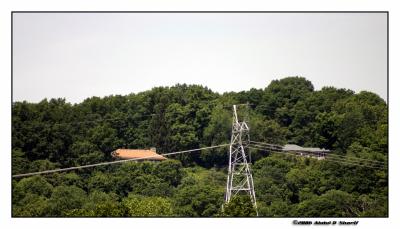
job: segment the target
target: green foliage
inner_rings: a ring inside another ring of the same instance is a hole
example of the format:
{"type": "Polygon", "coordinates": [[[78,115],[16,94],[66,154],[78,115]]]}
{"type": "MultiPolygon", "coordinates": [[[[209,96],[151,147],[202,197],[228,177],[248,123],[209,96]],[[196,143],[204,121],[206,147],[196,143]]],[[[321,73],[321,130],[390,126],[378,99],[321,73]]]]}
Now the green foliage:
{"type": "Polygon", "coordinates": [[[239,196],[234,196],[230,201],[229,203],[225,204],[224,205],[223,212],[222,210],[221,216],[236,217],[252,217],[257,216],[256,211],[248,195],[237,195],[239,196]]]}
{"type": "Polygon", "coordinates": [[[132,191],[133,182],[135,178],[141,175],[146,174],[150,174],[147,172],[145,172],[141,169],[142,165],[141,163],[136,163],[133,162],[129,163],[123,163],[116,171],[114,175],[115,186],[116,192],[118,195],[123,197],[127,196],[130,191],[132,191]]]}
{"type": "Polygon", "coordinates": [[[25,157],[25,153],[20,149],[16,149],[12,151],[12,174],[18,174],[23,173],[23,172],[28,170],[29,168],[29,160],[25,157]]]}
{"type": "Polygon", "coordinates": [[[223,191],[216,189],[213,186],[205,184],[202,185],[196,184],[192,185],[184,186],[179,187],[174,196],[174,209],[178,216],[208,217],[218,213],[223,202],[223,191]]]}
{"type": "Polygon", "coordinates": [[[273,80],[267,88],[266,88],[259,107],[258,108],[265,115],[270,118],[277,118],[280,120],[280,124],[287,126],[291,124],[292,118],[289,112],[286,112],[289,110],[300,100],[307,97],[313,90],[313,86],[311,82],[301,77],[289,77],[279,80],[273,80]]]}
{"type": "Polygon", "coordinates": [[[99,191],[95,191],[89,194],[87,202],[81,208],[77,208],[64,212],[65,216],[72,217],[120,217],[126,215],[125,209],[118,201],[118,196],[114,193],[109,194],[99,191]]]}
{"type": "Polygon", "coordinates": [[[173,197],[174,203],[174,210],[178,216],[184,216],[205,217],[216,216],[220,210],[223,202],[224,190],[226,180],[225,174],[214,169],[209,170],[199,167],[192,168],[185,169],[185,177],[182,179],[182,183],[175,192],[173,197]]]}
{"type": "Polygon", "coordinates": [[[172,192],[172,189],[170,185],[163,180],[153,175],[143,175],[135,178],[131,186],[132,193],[145,196],[170,196],[172,192]]]}
{"type": "MultiPolygon", "coordinates": [[[[156,147],[159,153],[165,153],[227,143],[231,138],[232,104],[250,103],[249,115],[250,135],[253,141],[281,144],[292,143],[299,145],[329,149],[340,158],[373,160],[387,164],[388,148],[388,111],[386,102],[373,93],[364,91],[357,94],[350,90],[327,87],[315,92],[311,82],[301,77],[289,77],[273,81],[263,89],[252,89],[240,92],[214,93],[207,86],[179,84],[172,87],[158,87],[136,94],[89,98],[78,104],[71,104],[62,99],[45,99],[38,103],[14,102],[12,108],[12,173],[17,174],[73,166],[90,164],[112,160],[110,153],[118,148],[145,148],[156,147]]],[[[242,198],[233,201],[221,212],[226,181],[227,147],[167,157],[167,161],[126,163],[76,171],[13,179],[12,186],[12,200],[13,216],[89,216],[93,217],[120,216],[254,216],[248,201],[242,198]]],[[[343,164],[326,160],[317,161],[311,158],[301,158],[275,154],[268,151],[251,149],[252,169],[260,216],[278,217],[384,216],[388,215],[388,169],[379,169],[343,164]]],[[[243,109],[239,109],[239,115],[243,115],[243,109]]]]}
{"type": "Polygon", "coordinates": [[[73,172],[69,172],[71,173],[62,174],[60,180],[60,184],[63,185],[67,186],[74,185],[80,188],[85,188],[86,186],[86,181],[83,180],[80,176],[73,172]]]}
{"type": "Polygon", "coordinates": [[[153,173],[164,181],[168,182],[170,185],[175,186],[179,185],[182,178],[182,165],[180,161],[174,160],[166,160],[156,164],[155,169],[153,173]]]}
{"type": "Polygon", "coordinates": [[[382,196],[374,194],[370,194],[368,195],[364,194],[359,196],[356,202],[358,208],[359,214],[359,216],[366,217],[375,217],[378,215],[384,217],[388,217],[388,199],[386,194],[386,196],[382,196]]]}
{"type": "MultiPolygon", "coordinates": [[[[213,110],[211,114],[210,121],[208,125],[204,131],[204,140],[207,146],[214,145],[225,144],[230,137],[231,131],[231,118],[232,114],[221,106],[222,105],[217,105],[213,110]]],[[[226,153],[226,149],[211,149],[213,150],[202,151],[200,156],[202,165],[207,167],[218,166],[226,165],[227,161],[226,153]]]]}
{"type": "Polygon", "coordinates": [[[47,215],[48,207],[48,200],[46,197],[38,195],[37,194],[27,193],[18,203],[17,205],[13,205],[13,216],[22,217],[42,217],[47,215]]]}
{"type": "Polygon", "coordinates": [[[71,210],[66,213],[67,216],[90,216],[95,217],[93,216],[100,217],[116,217],[125,216],[125,208],[123,208],[121,204],[118,200],[118,196],[114,193],[109,193],[109,194],[102,192],[98,191],[94,191],[89,194],[87,202],[83,205],[81,209],[75,209],[71,210]]]}
{"type": "Polygon", "coordinates": [[[39,176],[34,176],[32,177],[24,178],[21,180],[14,186],[13,191],[13,196],[16,200],[21,199],[27,194],[35,194],[39,196],[50,197],[53,191],[53,186],[49,183],[43,177],[39,176]]]}
{"type": "Polygon", "coordinates": [[[49,216],[58,216],[66,214],[67,211],[74,209],[80,209],[85,202],[87,198],[86,192],[79,188],[75,186],[57,186],[54,190],[52,195],[48,202],[49,206],[49,216]]]}
{"type": "Polygon", "coordinates": [[[275,120],[269,120],[264,118],[260,115],[256,114],[252,115],[251,114],[250,125],[252,130],[251,135],[251,139],[255,141],[262,142],[268,142],[272,144],[279,144],[283,145],[285,142],[286,137],[288,134],[288,129],[279,125],[275,120]]]}
{"type": "Polygon", "coordinates": [[[180,188],[184,187],[188,185],[198,184],[201,185],[211,185],[218,189],[220,189],[224,190],[224,186],[226,183],[226,171],[222,170],[219,170],[215,168],[207,169],[200,167],[196,166],[198,167],[193,167],[185,168],[184,171],[184,176],[182,180],[182,185],[181,183],[180,188]]]}
{"type": "Polygon", "coordinates": [[[87,186],[89,191],[93,191],[96,190],[105,192],[109,192],[114,191],[115,187],[114,183],[113,178],[111,175],[103,173],[104,172],[96,172],[88,179],[87,183],[89,184],[87,186]]]}
{"type": "Polygon", "coordinates": [[[192,110],[191,110],[189,105],[184,106],[177,103],[172,103],[174,104],[169,105],[166,111],[165,120],[166,118],[166,124],[169,130],[169,134],[167,140],[168,144],[172,151],[178,150],[180,148],[184,148],[188,149],[192,148],[197,145],[198,140],[192,118],[190,118],[192,110]]]}
{"type": "MultiPolygon", "coordinates": [[[[153,162],[130,163],[125,163],[120,166],[111,177],[103,179],[107,182],[109,187],[121,196],[125,196],[130,192],[142,195],[153,196],[158,196],[171,195],[173,187],[180,183],[182,178],[182,166],[180,162],[175,160],[168,160],[163,162],[151,163],[153,162]]],[[[93,182],[98,179],[93,178],[93,182]]],[[[94,185],[95,188],[98,185],[94,185]]]]}
{"type": "Polygon", "coordinates": [[[29,171],[33,171],[35,172],[40,171],[51,170],[56,168],[59,167],[59,164],[51,162],[52,161],[46,160],[36,160],[30,163],[31,165],[29,171]]]}
{"type": "Polygon", "coordinates": [[[357,216],[357,209],[354,203],[355,201],[353,196],[345,192],[338,190],[330,190],[324,194],[315,198],[301,202],[297,207],[297,211],[296,215],[304,217],[346,217],[357,216]]]}
{"type": "MultiPolygon", "coordinates": [[[[99,125],[89,130],[88,134],[90,142],[98,146],[99,149],[103,152],[111,152],[115,149],[122,146],[123,144],[122,140],[120,140],[117,136],[117,131],[109,126],[110,125],[99,125]]],[[[106,154],[106,158],[110,156],[106,154]]]]}
{"type": "Polygon", "coordinates": [[[266,205],[262,202],[260,203],[258,203],[258,208],[259,216],[268,217],[286,217],[290,215],[291,215],[293,205],[290,205],[288,202],[280,200],[276,200],[278,201],[273,201],[270,205],[266,205]]]}
{"type": "Polygon", "coordinates": [[[71,164],[82,165],[100,162],[104,160],[104,156],[103,153],[101,153],[96,145],[91,143],[87,141],[79,141],[74,143],[70,146],[69,153],[71,156],[70,158],[71,164]]]}
{"type": "Polygon", "coordinates": [[[127,198],[123,199],[122,202],[123,206],[127,209],[127,215],[130,216],[140,217],[165,216],[173,216],[173,211],[171,202],[168,199],[160,197],[146,197],[135,195],[130,194],[127,198]]]}

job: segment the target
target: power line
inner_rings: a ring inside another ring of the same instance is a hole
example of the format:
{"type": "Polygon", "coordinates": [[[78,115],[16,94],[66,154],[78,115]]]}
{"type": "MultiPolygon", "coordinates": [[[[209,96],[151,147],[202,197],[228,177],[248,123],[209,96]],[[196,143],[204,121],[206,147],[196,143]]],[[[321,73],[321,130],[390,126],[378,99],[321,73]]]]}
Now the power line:
{"type": "MultiPolygon", "coordinates": [[[[361,162],[368,163],[375,166],[384,166],[385,164],[385,163],[380,161],[368,159],[352,157],[347,156],[343,156],[335,154],[328,154],[327,153],[326,158],[330,157],[331,159],[344,160],[345,160],[349,162],[361,162]]],[[[279,147],[279,145],[275,145],[266,143],[252,141],[251,142],[256,143],[258,144],[251,144],[254,146],[261,147],[265,149],[274,150],[275,147],[279,147]]],[[[281,150],[282,152],[282,148],[278,148],[280,152],[281,150]]]]}
{"type": "MultiPolygon", "coordinates": [[[[49,170],[42,171],[29,173],[13,175],[12,177],[14,178],[30,176],[44,174],[59,172],[74,170],[78,169],[87,168],[106,165],[113,164],[115,164],[127,162],[134,161],[151,158],[154,158],[154,155],[150,156],[149,156],[138,158],[128,159],[109,162],[105,162],[93,164],[64,168],[49,170]]],[[[159,155],[163,156],[167,156],[185,153],[209,149],[217,148],[227,146],[230,144],[222,144],[220,145],[212,146],[195,149],[180,151],[162,154],[159,155]]]]}
{"type": "Polygon", "coordinates": [[[282,152],[282,148],[278,148],[271,146],[260,145],[252,143],[250,143],[251,145],[255,147],[259,147],[265,150],[280,152],[282,152]]]}
{"type": "Polygon", "coordinates": [[[329,157],[329,156],[325,158],[327,160],[343,162],[347,163],[351,163],[356,165],[365,166],[363,165],[376,168],[385,168],[385,165],[383,164],[375,164],[370,162],[360,161],[351,160],[347,160],[343,158],[339,158],[329,157]]]}
{"type": "Polygon", "coordinates": [[[283,147],[279,145],[270,144],[266,143],[262,143],[258,142],[250,141],[251,144],[254,145],[262,147],[268,148],[272,150],[275,150],[282,151],[283,147]]]}
{"type": "Polygon", "coordinates": [[[384,165],[380,166],[381,165],[367,164],[357,164],[360,163],[364,163],[366,162],[357,161],[359,162],[353,161],[352,161],[341,159],[334,159],[327,157],[329,158],[325,158],[325,160],[345,164],[359,166],[373,168],[380,169],[384,169],[385,167],[384,165]]]}
{"type": "Polygon", "coordinates": [[[383,162],[375,160],[367,159],[363,158],[359,158],[353,157],[345,156],[334,154],[330,154],[327,156],[334,157],[343,158],[351,160],[360,160],[368,162],[370,162],[378,164],[385,165],[385,162],[383,162]]]}
{"type": "MultiPolygon", "coordinates": [[[[366,167],[378,169],[384,169],[384,167],[379,166],[375,166],[363,164],[356,164],[355,162],[351,162],[343,160],[339,160],[326,158],[323,160],[334,162],[350,165],[366,167]]],[[[274,153],[283,154],[291,156],[299,157],[303,157],[303,156],[293,153],[289,152],[277,151],[272,151],[268,150],[269,152],[274,153]]],[[[257,150],[265,150],[267,149],[260,148],[248,147],[257,150]]]]}
{"type": "MultiPolygon", "coordinates": [[[[278,153],[291,155],[298,156],[302,157],[302,155],[299,155],[294,152],[286,151],[276,151],[272,150],[269,148],[264,147],[259,145],[254,145],[254,144],[251,146],[255,147],[259,147],[257,148],[253,148],[256,149],[269,151],[274,153],[278,153]]],[[[368,163],[374,166],[376,165],[371,162],[365,162],[360,160],[358,161],[354,161],[354,159],[350,160],[349,160],[342,158],[327,158],[330,156],[328,155],[324,157],[326,158],[325,159],[340,161],[343,161],[347,163],[358,163],[356,162],[363,163],[368,163]]],[[[317,154],[311,153],[309,153],[315,156],[319,156],[317,154]]],[[[375,166],[380,166],[381,165],[377,165],[375,166]]]]}
{"type": "MultiPolygon", "coordinates": [[[[343,159],[324,158],[326,159],[324,160],[340,163],[350,165],[366,167],[378,169],[383,169],[385,168],[383,165],[381,166],[370,164],[357,164],[357,162],[355,161],[351,161],[343,159]]],[[[272,153],[278,153],[293,156],[304,157],[302,156],[291,152],[279,151],[274,151],[269,149],[260,147],[260,146],[252,147],[248,147],[253,149],[260,150],[264,150],[268,151],[272,153]],[[261,148],[255,148],[258,147],[259,147],[261,148]]],[[[359,161],[359,163],[367,163],[365,162],[359,161]]]]}
{"type": "Polygon", "coordinates": [[[277,147],[282,148],[283,146],[275,144],[266,143],[264,142],[251,141],[249,142],[260,144],[262,145],[273,146],[277,147]]]}

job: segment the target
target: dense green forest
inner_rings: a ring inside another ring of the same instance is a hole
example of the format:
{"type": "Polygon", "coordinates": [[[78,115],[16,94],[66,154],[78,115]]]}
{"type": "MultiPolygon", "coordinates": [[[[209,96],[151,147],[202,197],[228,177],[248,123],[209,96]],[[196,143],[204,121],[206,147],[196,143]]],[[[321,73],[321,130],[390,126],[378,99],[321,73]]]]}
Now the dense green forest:
{"type": "MultiPolygon", "coordinates": [[[[290,77],[273,81],[263,89],[218,94],[200,85],[178,85],[171,87],[158,87],[140,93],[123,96],[93,97],[74,105],[62,99],[45,99],[38,103],[14,102],[12,106],[12,173],[16,174],[82,165],[113,160],[110,154],[116,148],[145,148],[156,147],[159,154],[226,143],[230,141],[232,118],[232,104],[250,103],[250,136],[252,140],[277,144],[291,143],[303,146],[319,147],[332,150],[332,154],[387,163],[388,153],[388,111],[386,102],[374,93],[363,91],[357,94],[350,90],[325,87],[316,92],[311,82],[301,77],[290,77]]],[[[12,216],[52,216],[62,217],[85,216],[125,216],[208,217],[233,216],[255,216],[254,211],[245,196],[233,199],[221,212],[224,196],[228,159],[228,148],[220,148],[172,156],[161,162],[131,162],[65,172],[12,179],[12,216]]],[[[303,217],[335,216],[340,217],[360,217],[365,216],[386,217],[388,213],[388,168],[380,169],[273,153],[260,150],[251,150],[253,175],[259,215],[266,217],[296,216],[303,217]]]]}

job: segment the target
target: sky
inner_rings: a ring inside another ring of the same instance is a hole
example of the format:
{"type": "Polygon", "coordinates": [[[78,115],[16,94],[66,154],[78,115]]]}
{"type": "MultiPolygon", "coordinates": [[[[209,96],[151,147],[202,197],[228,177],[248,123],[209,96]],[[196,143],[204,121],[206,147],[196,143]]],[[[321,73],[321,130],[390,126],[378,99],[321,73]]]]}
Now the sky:
{"type": "Polygon", "coordinates": [[[171,86],[178,83],[201,84],[217,92],[240,91],[252,88],[265,88],[272,80],[292,76],[303,76],[313,83],[315,90],[319,90],[325,86],[350,89],[356,92],[365,90],[374,92],[387,101],[387,33],[386,14],[380,13],[210,13],[13,13],[13,101],[21,101],[38,102],[45,98],[65,98],[67,102],[78,103],[89,97],[96,96],[100,97],[119,94],[123,95],[145,91],[157,86],[171,86]]]}

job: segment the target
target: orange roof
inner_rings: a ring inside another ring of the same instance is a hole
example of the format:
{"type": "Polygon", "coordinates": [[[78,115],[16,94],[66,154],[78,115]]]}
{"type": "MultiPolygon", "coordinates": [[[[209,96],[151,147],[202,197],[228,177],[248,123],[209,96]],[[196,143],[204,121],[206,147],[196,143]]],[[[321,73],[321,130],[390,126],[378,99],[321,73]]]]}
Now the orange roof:
{"type": "Polygon", "coordinates": [[[118,149],[113,152],[112,151],[112,156],[115,157],[122,159],[126,159],[143,158],[143,160],[166,160],[166,158],[161,155],[158,154],[152,150],[138,149],[118,149]]]}

